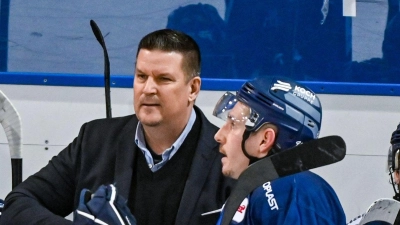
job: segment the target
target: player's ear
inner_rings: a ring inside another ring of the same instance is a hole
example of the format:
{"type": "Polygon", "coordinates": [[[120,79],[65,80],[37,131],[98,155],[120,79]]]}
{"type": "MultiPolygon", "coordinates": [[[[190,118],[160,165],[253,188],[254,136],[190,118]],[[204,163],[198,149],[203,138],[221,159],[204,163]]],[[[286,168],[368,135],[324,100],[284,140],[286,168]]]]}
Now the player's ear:
{"type": "Polygon", "coordinates": [[[272,148],[275,141],[276,135],[274,128],[268,127],[262,130],[261,129],[262,134],[261,139],[259,146],[258,158],[262,158],[268,155],[269,152],[272,148]]]}
{"type": "Polygon", "coordinates": [[[188,96],[189,102],[194,102],[197,97],[199,93],[201,84],[201,80],[199,76],[197,76],[193,78],[189,81],[189,98],[188,96]]]}

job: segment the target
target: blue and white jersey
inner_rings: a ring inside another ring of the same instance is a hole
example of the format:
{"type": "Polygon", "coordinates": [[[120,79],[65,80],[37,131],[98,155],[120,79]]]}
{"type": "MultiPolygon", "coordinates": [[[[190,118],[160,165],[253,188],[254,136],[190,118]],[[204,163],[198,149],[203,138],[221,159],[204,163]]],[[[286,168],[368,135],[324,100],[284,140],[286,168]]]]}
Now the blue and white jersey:
{"type": "MultiPolygon", "coordinates": [[[[319,176],[309,171],[299,173],[278,179],[271,182],[267,182],[253,191],[242,203],[232,220],[231,224],[250,225],[262,224],[279,225],[346,225],[346,220],[344,212],[340,202],[336,194],[330,185],[323,179],[319,176]]],[[[217,224],[221,223],[223,212],[222,210],[221,216],[217,224]]]]}

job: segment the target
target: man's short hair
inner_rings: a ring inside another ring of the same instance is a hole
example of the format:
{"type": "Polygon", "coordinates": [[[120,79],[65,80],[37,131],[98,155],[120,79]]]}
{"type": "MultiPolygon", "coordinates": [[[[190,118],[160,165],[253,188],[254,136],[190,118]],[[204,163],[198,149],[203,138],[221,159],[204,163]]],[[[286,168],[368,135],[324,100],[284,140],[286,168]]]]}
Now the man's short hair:
{"type": "Polygon", "coordinates": [[[192,78],[200,75],[201,67],[201,61],[200,50],[198,45],[193,38],[186,34],[182,32],[176,30],[168,29],[162,29],[150,33],[143,37],[138,46],[136,59],[141,49],[154,50],[159,50],[167,52],[175,51],[183,55],[182,68],[186,75],[187,81],[188,81],[192,78]]]}

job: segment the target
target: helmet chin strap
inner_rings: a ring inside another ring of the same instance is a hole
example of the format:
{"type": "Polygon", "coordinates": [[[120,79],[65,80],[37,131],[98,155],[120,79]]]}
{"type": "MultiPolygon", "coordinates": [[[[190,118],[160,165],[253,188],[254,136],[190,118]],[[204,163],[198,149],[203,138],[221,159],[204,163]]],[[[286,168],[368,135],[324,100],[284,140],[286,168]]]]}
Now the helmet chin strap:
{"type": "Polygon", "coordinates": [[[400,201],[400,195],[397,191],[396,193],[393,197],[394,200],[400,201]]]}
{"type": "Polygon", "coordinates": [[[249,165],[250,165],[259,160],[260,160],[259,158],[255,157],[252,156],[248,154],[245,148],[245,143],[251,133],[251,131],[249,131],[246,129],[243,134],[243,137],[241,145],[242,149],[243,152],[246,157],[250,160],[249,165]]]}

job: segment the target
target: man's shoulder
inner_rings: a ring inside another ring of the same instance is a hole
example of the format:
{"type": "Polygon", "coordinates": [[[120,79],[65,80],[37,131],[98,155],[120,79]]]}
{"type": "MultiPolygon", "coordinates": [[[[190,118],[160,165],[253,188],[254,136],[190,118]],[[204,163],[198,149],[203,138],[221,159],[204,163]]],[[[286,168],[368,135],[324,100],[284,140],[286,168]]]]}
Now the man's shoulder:
{"type": "Polygon", "coordinates": [[[129,115],[127,116],[110,118],[106,118],[96,119],[90,121],[83,124],[81,130],[85,130],[87,134],[87,132],[91,132],[96,131],[97,135],[99,130],[103,132],[101,133],[107,133],[111,132],[113,133],[117,133],[121,132],[126,129],[136,129],[136,126],[138,121],[136,116],[134,115],[129,115]]]}
{"type": "Polygon", "coordinates": [[[105,124],[109,125],[113,125],[117,126],[125,124],[131,121],[131,120],[135,120],[137,121],[135,114],[130,115],[120,117],[106,118],[101,118],[92,120],[86,123],[86,125],[91,126],[100,126],[105,124]]]}

